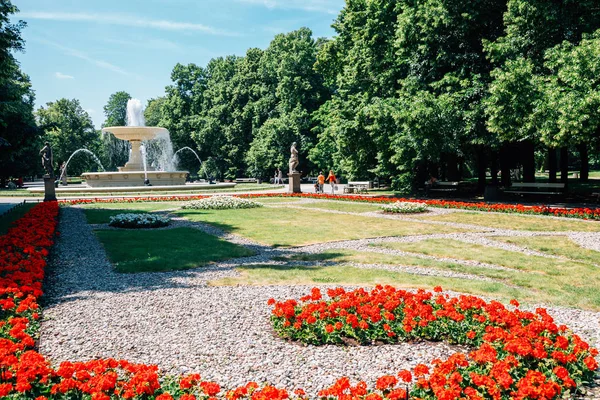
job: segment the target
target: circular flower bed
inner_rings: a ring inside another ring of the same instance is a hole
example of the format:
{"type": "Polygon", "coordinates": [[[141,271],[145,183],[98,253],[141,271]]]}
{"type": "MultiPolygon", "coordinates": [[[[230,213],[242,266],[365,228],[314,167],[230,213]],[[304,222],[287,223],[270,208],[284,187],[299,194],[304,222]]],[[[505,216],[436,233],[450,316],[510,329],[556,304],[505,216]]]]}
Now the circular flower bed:
{"type": "MultiPolygon", "coordinates": [[[[595,357],[599,353],[564,325],[557,326],[545,309],[538,308],[535,313],[519,310],[519,304],[512,299],[513,311],[496,301],[486,302],[478,297],[462,295],[452,298],[441,293],[442,289],[437,287],[436,294],[419,290],[416,294],[388,286],[379,286],[370,292],[360,289],[348,292],[341,288],[327,290],[329,299],[323,299],[320,290],[316,288],[299,302],[291,299],[280,302],[271,299],[273,325],[279,336],[311,344],[340,344],[349,339],[365,344],[376,342],[390,343],[423,339],[473,346],[473,350],[467,355],[458,352],[445,361],[435,360],[432,372],[426,365],[419,365],[412,371],[400,371],[398,378],[409,383],[413,376],[418,379],[409,394],[411,398],[428,399],[484,399],[552,399],[592,380],[598,365],[595,357]]],[[[347,379],[341,379],[333,386],[319,393],[324,398],[339,398],[345,394],[368,393],[364,382],[353,388],[347,379]]],[[[396,375],[378,379],[377,388],[383,398],[404,398],[405,394],[396,375]]]]}
{"type": "Polygon", "coordinates": [[[389,213],[399,213],[403,214],[418,213],[422,213],[427,211],[427,204],[418,202],[405,202],[399,201],[389,204],[383,205],[381,208],[384,212],[389,213]]]}
{"type": "Polygon", "coordinates": [[[183,205],[182,209],[203,209],[207,210],[211,209],[215,210],[234,209],[245,209],[261,207],[263,206],[262,204],[245,198],[230,196],[212,196],[183,205]]]}
{"type": "Polygon", "coordinates": [[[170,222],[170,218],[161,215],[141,213],[130,213],[126,214],[121,214],[110,217],[109,226],[121,228],[134,229],[155,228],[167,226],[170,222]]]}

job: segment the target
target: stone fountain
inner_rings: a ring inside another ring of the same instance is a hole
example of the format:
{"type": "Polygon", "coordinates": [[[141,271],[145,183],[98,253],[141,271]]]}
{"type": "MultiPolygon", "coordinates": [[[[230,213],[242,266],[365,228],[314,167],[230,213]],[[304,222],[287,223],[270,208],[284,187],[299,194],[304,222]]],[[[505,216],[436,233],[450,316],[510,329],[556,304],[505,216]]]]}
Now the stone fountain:
{"type": "Polygon", "coordinates": [[[128,141],[131,145],[129,161],[123,167],[119,167],[117,172],[98,172],[81,174],[88,186],[93,188],[116,187],[126,187],[145,186],[145,182],[149,182],[153,186],[174,186],[185,185],[187,171],[174,171],[170,170],[158,171],[146,165],[141,149],[143,143],[157,138],[164,137],[168,138],[169,133],[167,129],[158,127],[144,127],[143,109],[139,100],[133,99],[128,102],[127,110],[128,126],[108,127],[102,129],[103,133],[112,133],[117,139],[128,141]]]}

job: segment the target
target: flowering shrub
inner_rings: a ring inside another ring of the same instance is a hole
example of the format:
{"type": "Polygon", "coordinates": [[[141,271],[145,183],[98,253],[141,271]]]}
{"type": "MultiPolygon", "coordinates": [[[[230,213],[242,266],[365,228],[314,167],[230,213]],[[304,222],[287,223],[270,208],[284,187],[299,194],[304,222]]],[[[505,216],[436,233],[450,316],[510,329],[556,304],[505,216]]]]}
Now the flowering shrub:
{"type": "MultiPolygon", "coordinates": [[[[315,288],[299,302],[293,299],[280,302],[270,299],[269,304],[274,306],[272,313],[272,323],[280,336],[312,344],[342,343],[349,338],[364,344],[380,341],[391,343],[418,339],[443,340],[453,343],[472,346],[474,350],[467,356],[461,353],[454,354],[447,361],[435,360],[432,372],[424,365],[417,366],[413,372],[403,371],[398,375],[401,380],[410,382],[413,374],[417,381],[410,393],[412,397],[422,399],[492,398],[497,399],[552,399],[581,385],[590,382],[598,365],[594,357],[599,353],[564,325],[557,326],[545,309],[538,308],[535,313],[519,310],[517,301],[510,301],[516,308],[511,311],[496,300],[488,303],[477,297],[463,295],[451,298],[436,287],[435,294],[421,290],[413,293],[387,286],[378,286],[370,292],[360,289],[348,292],[341,288],[327,290],[328,300],[323,299],[320,289],[315,288]]],[[[344,394],[367,395],[366,387],[351,387],[347,381],[341,379],[336,385],[321,392],[322,397],[337,398],[344,394]]],[[[378,379],[377,386],[387,398],[398,398],[398,380],[394,375],[378,379]]]]}
{"type": "Polygon", "coordinates": [[[109,225],[114,227],[134,229],[151,228],[163,227],[169,225],[170,221],[170,218],[161,215],[142,213],[128,213],[126,214],[120,214],[110,217],[109,225]]]}
{"type": "MultiPolygon", "coordinates": [[[[401,199],[386,197],[320,194],[308,193],[292,194],[274,193],[272,194],[245,194],[234,196],[240,198],[283,197],[294,197],[353,201],[383,204],[391,203],[399,201],[404,202],[415,202],[424,203],[431,207],[448,208],[490,212],[542,215],[595,220],[600,220],[600,208],[571,208],[540,206],[529,206],[509,204],[500,204],[480,202],[468,202],[437,200],[421,200],[402,198],[401,199]]],[[[78,204],[156,202],[179,201],[186,201],[204,199],[208,197],[204,195],[196,196],[167,196],[100,199],[81,199],[60,201],[64,204],[74,205],[78,204]]]]}
{"type": "Polygon", "coordinates": [[[387,213],[400,213],[404,214],[415,213],[422,213],[427,211],[427,204],[419,202],[411,202],[399,201],[395,202],[381,206],[382,210],[387,213]]]}
{"type": "Polygon", "coordinates": [[[200,200],[194,201],[191,202],[182,206],[183,209],[214,209],[218,210],[231,209],[245,209],[262,207],[262,204],[242,197],[226,196],[213,196],[211,197],[207,197],[200,200]]]}

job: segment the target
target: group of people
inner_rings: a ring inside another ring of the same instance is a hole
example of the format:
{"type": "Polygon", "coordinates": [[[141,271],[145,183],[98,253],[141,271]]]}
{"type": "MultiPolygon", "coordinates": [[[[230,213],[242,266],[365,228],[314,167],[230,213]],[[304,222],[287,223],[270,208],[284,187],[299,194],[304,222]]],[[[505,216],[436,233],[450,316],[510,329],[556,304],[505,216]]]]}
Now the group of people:
{"type": "MultiPolygon", "coordinates": [[[[315,193],[324,193],[324,186],[327,181],[331,186],[331,193],[334,194],[336,189],[337,179],[332,169],[331,171],[330,169],[328,177],[326,178],[321,170],[317,178],[317,182],[315,184],[315,193]]],[[[274,175],[273,184],[283,184],[283,174],[281,169],[277,168],[274,175]]]]}
{"type": "Polygon", "coordinates": [[[331,193],[334,194],[336,189],[337,179],[332,169],[331,171],[330,169],[328,177],[326,179],[322,171],[320,172],[318,177],[317,178],[317,182],[315,185],[315,192],[318,193],[324,193],[324,186],[326,181],[328,181],[331,186],[331,193]]]}

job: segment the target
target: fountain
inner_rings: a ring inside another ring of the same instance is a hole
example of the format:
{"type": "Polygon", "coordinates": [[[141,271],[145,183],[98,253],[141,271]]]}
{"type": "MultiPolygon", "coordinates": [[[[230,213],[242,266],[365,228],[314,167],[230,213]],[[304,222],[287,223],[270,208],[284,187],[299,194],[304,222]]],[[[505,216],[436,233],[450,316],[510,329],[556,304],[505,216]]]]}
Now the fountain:
{"type": "MultiPolygon", "coordinates": [[[[200,165],[200,168],[202,168],[203,164],[198,154],[194,150],[189,147],[185,146],[175,152],[172,161],[175,165],[178,161],[177,154],[184,150],[186,150],[192,152],[198,161],[200,165]]],[[[207,181],[210,181],[210,178],[208,176],[207,172],[205,170],[205,174],[207,181]]]]}
{"type": "MultiPolygon", "coordinates": [[[[235,187],[236,183],[220,183],[211,185],[207,183],[186,184],[187,171],[177,171],[175,166],[176,160],[168,130],[160,127],[146,127],[143,114],[143,108],[141,102],[136,99],[131,99],[127,105],[127,118],[128,126],[110,127],[102,129],[103,133],[110,132],[119,140],[126,141],[130,144],[129,157],[124,166],[118,167],[118,172],[89,172],[82,174],[85,184],[77,184],[62,188],[57,188],[55,193],[98,193],[168,191],[189,191],[222,189],[235,187]]],[[[35,193],[43,192],[44,188],[33,187],[28,190],[35,193]]],[[[88,149],[81,149],[71,155],[68,161],[79,152],[90,153],[88,149]]],[[[182,148],[192,151],[201,163],[197,154],[191,149],[182,148]]],[[[103,170],[100,162],[95,158],[103,170]]]]}
{"type": "Polygon", "coordinates": [[[172,147],[167,129],[158,127],[146,127],[143,115],[143,108],[140,101],[136,99],[130,99],[127,105],[127,116],[128,126],[102,128],[102,132],[111,132],[117,139],[128,141],[131,145],[130,158],[124,166],[118,168],[118,172],[85,173],[81,176],[86,179],[87,185],[93,188],[108,187],[127,187],[144,186],[144,182],[148,180],[154,186],[170,186],[185,185],[187,171],[174,171],[171,165],[160,160],[172,159],[172,147]],[[142,144],[157,139],[161,140],[160,148],[164,154],[159,158],[160,170],[156,170],[148,165],[141,150],[142,144]]]}
{"type": "Polygon", "coordinates": [[[58,179],[59,181],[63,180],[68,169],[68,166],[70,162],[74,156],[80,153],[84,153],[90,155],[99,167],[100,167],[101,171],[104,171],[104,168],[102,164],[96,155],[88,149],[83,148],[77,150],[71,154],[71,155],[66,162],[63,169],[62,168],[61,174],[58,179]]]}

